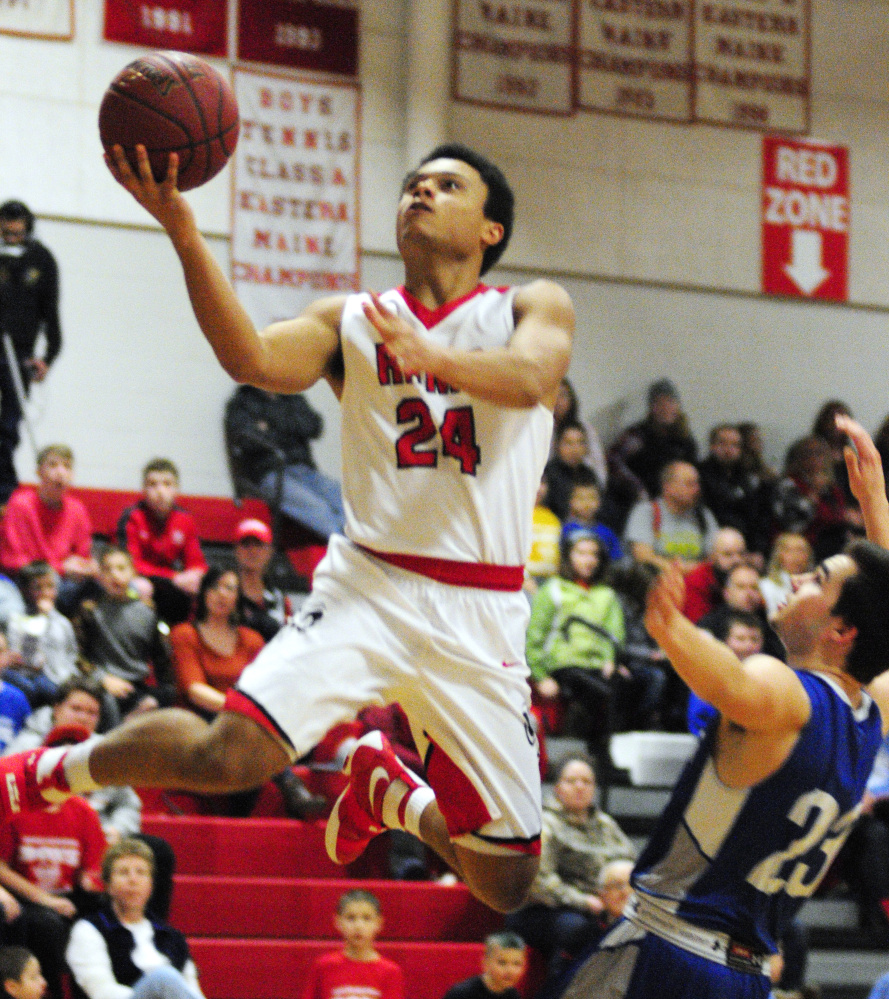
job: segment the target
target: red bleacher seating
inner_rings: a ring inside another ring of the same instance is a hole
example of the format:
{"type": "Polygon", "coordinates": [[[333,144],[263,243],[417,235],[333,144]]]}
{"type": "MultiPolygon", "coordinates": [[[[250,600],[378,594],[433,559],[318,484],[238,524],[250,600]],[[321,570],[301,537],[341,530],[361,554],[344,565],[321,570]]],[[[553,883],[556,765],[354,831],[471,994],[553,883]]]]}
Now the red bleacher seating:
{"type": "Polygon", "coordinates": [[[176,852],[177,866],[171,922],[185,932],[201,974],[201,985],[208,999],[299,999],[307,969],[319,955],[336,947],[333,916],[337,899],[349,888],[364,887],[379,896],[385,923],[378,951],[399,963],[405,972],[406,999],[440,999],[451,985],[479,972],[484,936],[502,926],[502,918],[476,900],[462,884],[443,886],[435,883],[343,878],[344,869],[329,862],[323,847],[324,824],[275,819],[234,819],[146,814],[143,820],[143,831],[165,837],[176,852]]]}
{"type": "MultiPolygon", "coordinates": [[[[245,518],[256,518],[271,525],[271,516],[267,505],[259,499],[246,498],[237,503],[229,497],[199,496],[180,496],[179,502],[195,518],[199,538],[203,541],[221,544],[232,544],[238,523],[245,518]]],[[[84,503],[92,521],[94,534],[115,539],[118,519],[124,509],[138,502],[142,494],[136,491],[73,487],[71,492],[84,503]]],[[[314,542],[305,534],[298,531],[285,532],[284,545],[288,558],[297,574],[311,580],[312,573],[326,551],[325,547],[314,542]]]]}
{"type": "MultiPolygon", "coordinates": [[[[190,940],[193,956],[201,972],[201,987],[210,999],[300,999],[307,970],[315,959],[333,948],[329,941],[297,941],[215,940],[190,940]]],[[[382,955],[396,961],[404,972],[406,999],[440,999],[452,985],[479,972],[483,946],[479,943],[405,943],[381,941],[378,948],[382,955]]]]}

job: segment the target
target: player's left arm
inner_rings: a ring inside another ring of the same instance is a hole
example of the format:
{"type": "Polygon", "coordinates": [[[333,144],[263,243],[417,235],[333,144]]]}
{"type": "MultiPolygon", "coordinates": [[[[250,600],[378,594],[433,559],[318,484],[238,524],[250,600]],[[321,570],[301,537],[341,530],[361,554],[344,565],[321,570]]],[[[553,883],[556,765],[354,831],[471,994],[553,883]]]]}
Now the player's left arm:
{"type": "Polygon", "coordinates": [[[674,669],[697,695],[712,705],[726,718],[742,728],[758,732],[799,730],[807,723],[811,711],[811,703],[801,682],[788,666],[775,658],[764,655],[752,656],[742,662],[729,647],[692,623],[681,611],[684,601],[684,583],[679,568],[674,565],[664,572],[651,589],[648,597],[645,619],[646,629],[666,654],[674,669]]]}
{"type": "Polygon", "coordinates": [[[478,399],[511,408],[531,408],[540,402],[552,409],[559,384],[569,366],[574,328],[574,309],[567,292],[554,282],[539,280],[520,288],[514,300],[515,331],[506,347],[483,350],[462,350],[437,345],[417,334],[413,327],[390,310],[374,294],[363,311],[406,374],[427,373],[478,399]]]}

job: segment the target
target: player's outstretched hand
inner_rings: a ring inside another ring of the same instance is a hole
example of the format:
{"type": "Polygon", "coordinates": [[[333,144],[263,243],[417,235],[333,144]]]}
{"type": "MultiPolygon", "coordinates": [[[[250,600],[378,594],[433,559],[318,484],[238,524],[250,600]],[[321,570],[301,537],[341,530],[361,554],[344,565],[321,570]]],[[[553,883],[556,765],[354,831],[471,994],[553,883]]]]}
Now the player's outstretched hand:
{"type": "Polygon", "coordinates": [[[433,373],[433,350],[431,345],[419,335],[409,323],[383,304],[378,294],[370,292],[370,302],[364,302],[363,309],[365,316],[381,336],[384,343],[395,358],[406,377],[425,372],[433,373]]]}
{"type": "Polygon", "coordinates": [[[133,170],[121,146],[115,144],[110,155],[106,153],[104,159],[115,179],[167,230],[171,231],[180,220],[190,215],[190,208],[176,187],[179,161],[176,153],[170,153],[167,175],[161,183],[157,182],[153,175],[146,148],[141,144],[136,146],[138,171],[133,170]]]}
{"type": "Polygon", "coordinates": [[[681,616],[685,600],[685,588],[683,575],[677,562],[673,562],[667,569],[663,570],[648,592],[645,617],[645,626],[651,636],[660,642],[659,636],[666,635],[677,615],[681,616]]]}
{"type": "Polygon", "coordinates": [[[846,415],[837,415],[836,420],[836,427],[848,436],[854,444],[854,448],[848,445],[844,448],[844,455],[849,475],[850,488],[860,504],[864,505],[869,497],[874,495],[881,496],[885,495],[885,479],[880,455],[870,435],[859,423],[846,415]]]}
{"type": "Polygon", "coordinates": [[[880,455],[871,437],[864,428],[850,417],[839,415],[835,418],[837,428],[848,435],[854,447],[848,445],[843,449],[849,477],[850,489],[860,505],[868,538],[885,548],[889,548],[889,505],[887,501],[884,471],[880,455]]]}

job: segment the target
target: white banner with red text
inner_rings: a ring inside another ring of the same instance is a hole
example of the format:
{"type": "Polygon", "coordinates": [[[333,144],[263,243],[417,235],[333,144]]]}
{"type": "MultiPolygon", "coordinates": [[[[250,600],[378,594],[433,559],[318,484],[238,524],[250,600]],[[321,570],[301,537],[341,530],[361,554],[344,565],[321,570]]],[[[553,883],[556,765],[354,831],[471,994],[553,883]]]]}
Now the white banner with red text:
{"type": "Polygon", "coordinates": [[[74,34],[74,0],[29,0],[23,3],[19,0],[0,0],[0,33],[55,40],[71,40],[74,34]]]}
{"type": "Polygon", "coordinates": [[[353,83],[321,83],[290,75],[265,74],[236,67],[233,80],[241,116],[241,133],[233,160],[233,192],[231,252],[232,278],[237,294],[258,328],[298,315],[313,298],[359,288],[359,143],[360,90],[353,83]]]}

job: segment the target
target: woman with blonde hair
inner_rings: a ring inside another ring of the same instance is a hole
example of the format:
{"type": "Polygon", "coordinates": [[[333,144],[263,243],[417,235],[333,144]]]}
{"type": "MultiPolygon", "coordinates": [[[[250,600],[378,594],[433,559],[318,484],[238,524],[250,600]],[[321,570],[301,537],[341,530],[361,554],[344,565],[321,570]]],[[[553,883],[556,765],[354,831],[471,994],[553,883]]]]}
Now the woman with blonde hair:
{"type": "Polygon", "coordinates": [[[759,587],[763,597],[767,617],[770,618],[792,593],[792,577],[810,570],[814,565],[812,547],[803,535],[795,532],[784,532],[778,536],[774,544],[765,576],[760,579],[759,587]]]}

